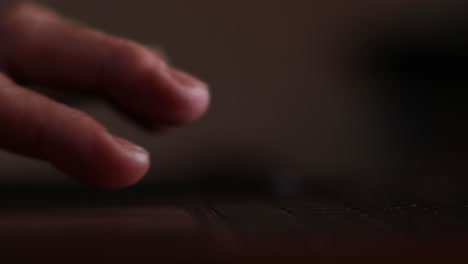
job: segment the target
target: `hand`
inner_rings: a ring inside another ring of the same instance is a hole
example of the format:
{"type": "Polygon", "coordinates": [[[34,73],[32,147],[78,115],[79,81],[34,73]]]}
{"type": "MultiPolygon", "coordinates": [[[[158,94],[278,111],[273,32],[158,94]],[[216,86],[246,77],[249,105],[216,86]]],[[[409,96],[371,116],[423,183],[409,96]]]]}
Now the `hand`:
{"type": "Polygon", "coordinates": [[[149,168],[149,153],[132,143],[108,133],[104,126],[83,112],[52,100],[38,92],[32,87],[51,87],[96,94],[112,101],[136,118],[142,124],[148,127],[176,126],[195,120],[206,111],[209,101],[209,93],[206,84],[191,76],[167,65],[164,59],[151,50],[131,41],[107,35],[65,19],[50,11],[33,4],[24,3],[11,6],[0,13],[0,147],[13,152],[48,161],[60,170],[84,182],[108,189],[117,189],[131,185],[143,177],[149,168]],[[29,86],[29,88],[21,87],[18,83],[29,86]]]}

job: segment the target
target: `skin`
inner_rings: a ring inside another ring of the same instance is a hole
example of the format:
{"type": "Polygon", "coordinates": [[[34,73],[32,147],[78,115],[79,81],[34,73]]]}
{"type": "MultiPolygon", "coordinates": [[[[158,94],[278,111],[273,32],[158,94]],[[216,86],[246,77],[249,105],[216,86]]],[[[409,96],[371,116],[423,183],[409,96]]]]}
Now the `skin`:
{"type": "Polygon", "coordinates": [[[106,189],[120,189],[134,184],[145,175],[150,165],[148,152],[137,145],[109,133],[104,126],[88,115],[45,96],[36,87],[48,87],[97,95],[110,100],[146,127],[152,128],[173,127],[194,121],[206,111],[209,103],[209,92],[206,84],[194,77],[168,65],[163,57],[152,50],[132,41],[108,35],[64,18],[49,10],[32,3],[20,3],[9,6],[0,12],[0,147],[9,151],[49,162],[63,172],[81,181],[106,189]]]}

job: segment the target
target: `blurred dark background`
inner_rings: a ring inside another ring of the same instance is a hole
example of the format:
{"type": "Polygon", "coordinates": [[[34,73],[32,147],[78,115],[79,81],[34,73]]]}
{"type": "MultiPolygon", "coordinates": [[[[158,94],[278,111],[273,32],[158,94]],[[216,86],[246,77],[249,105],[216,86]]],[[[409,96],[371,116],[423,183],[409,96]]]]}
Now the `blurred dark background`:
{"type": "MultiPolygon", "coordinates": [[[[357,180],[379,182],[402,171],[415,172],[413,176],[425,176],[428,172],[466,176],[468,122],[467,95],[468,73],[468,2],[461,0],[395,1],[343,0],[321,1],[289,0],[230,1],[200,0],[143,1],[107,0],[93,1],[71,0],[44,0],[37,1],[90,26],[147,44],[162,47],[173,64],[202,78],[210,84],[213,98],[210,110],[204,118],[194,124],[166,134],[154,135],[144,131],[114,112],[108,104],[96,101],[79,102],[75,104],[103,122],[112,132],[135,141],[151,151],[153,167],[144,181],[159,182],[180,182],[199,177],[235,177],[248,180],[265,177],[277,180],[313,177],[352,177],[357,180]]],[[[0,161],[0,176],[6,180],[72,182],[47,164],[1,152],[0,161]]]]}

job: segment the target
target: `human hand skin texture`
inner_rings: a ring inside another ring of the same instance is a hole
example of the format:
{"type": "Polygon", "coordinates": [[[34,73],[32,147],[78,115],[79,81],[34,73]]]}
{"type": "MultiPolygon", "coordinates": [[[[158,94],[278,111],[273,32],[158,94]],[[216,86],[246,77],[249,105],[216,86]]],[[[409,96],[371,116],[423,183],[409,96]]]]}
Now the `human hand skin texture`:
{"type": "Polygon", "coordinates": [[[97,95],[112,102],[133,117],[143,126],[149,128],[174,127],[194,121],[206,111],[209,103],[209,92],[206,84],[194,77],[168,65],[163,57],[152,50],[132,41],[108,35],[62,17],[50,10],[32,3],[16,3],[3,9],[0,14],[0,147],[9,151],[49,162],[63,172],[83,182],[105,189],[120,189],[134,184],[146,174],[150,166],[149,153],[137,145],[109,133],[104,126],[85,113],[55,101],[40,93],[35,87],[49,87],[97,95]]]}

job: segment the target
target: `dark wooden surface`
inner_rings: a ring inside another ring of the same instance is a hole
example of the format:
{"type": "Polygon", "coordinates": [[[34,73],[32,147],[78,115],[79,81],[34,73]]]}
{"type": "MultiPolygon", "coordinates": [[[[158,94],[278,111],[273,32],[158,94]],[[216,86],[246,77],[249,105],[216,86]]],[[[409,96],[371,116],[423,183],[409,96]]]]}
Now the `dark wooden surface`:
{"type": "Polygon", "coordinates": [[[3,256],[30,258],[43,255],[75,260],[88,257],[121,260],[127,258],[131,260],[151,258],[170,260],[188,259],[216,262],[267,260],[275,262],[281,260],[299,262],[303,260],[339,261],[346,262],[351,259],[367,262],[382,262],[400,260],[448,261],[468,260],[465,248],[468,244],[468,196],[461,190],[434,188],[416,188],[410,185],[386,185],[372,188],[342,184],[321,184],[297,193],[279,194],[267,187],[218,185],[209,187],[183,186],[139,185],[123,191],[113,192],[101,191],[78,185],[16,184],[4,184],[0,186],[0,240],[3,256]]]}

